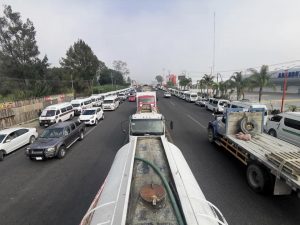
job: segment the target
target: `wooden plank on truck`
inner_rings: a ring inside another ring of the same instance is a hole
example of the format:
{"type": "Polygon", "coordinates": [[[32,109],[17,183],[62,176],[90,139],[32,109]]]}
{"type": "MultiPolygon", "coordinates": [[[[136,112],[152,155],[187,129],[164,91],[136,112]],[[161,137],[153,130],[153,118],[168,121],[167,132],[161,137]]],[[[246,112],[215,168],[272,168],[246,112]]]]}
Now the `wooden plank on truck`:
{"type": "Polygon", "coordinates": [[[266,154],[267,159],[275,165],[279,170],[283,170],[291,175],[296,179],[299,180],[300,176],[300,152],[272,152],[274,153],[266,154]]]}

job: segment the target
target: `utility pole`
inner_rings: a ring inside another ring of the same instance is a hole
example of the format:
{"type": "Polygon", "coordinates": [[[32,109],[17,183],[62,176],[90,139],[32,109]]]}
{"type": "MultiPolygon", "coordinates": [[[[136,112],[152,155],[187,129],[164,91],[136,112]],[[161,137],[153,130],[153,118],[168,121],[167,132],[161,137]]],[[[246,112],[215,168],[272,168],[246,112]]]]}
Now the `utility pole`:
{"type": "Polygon", "coordinates": [[[286,94],[287,79],[288,77],[288,71],[286,68],[285,73],[283,88],[283,92],[281,106],[281,112],[283,112],[284,108],[284,102],[286,94]]]}

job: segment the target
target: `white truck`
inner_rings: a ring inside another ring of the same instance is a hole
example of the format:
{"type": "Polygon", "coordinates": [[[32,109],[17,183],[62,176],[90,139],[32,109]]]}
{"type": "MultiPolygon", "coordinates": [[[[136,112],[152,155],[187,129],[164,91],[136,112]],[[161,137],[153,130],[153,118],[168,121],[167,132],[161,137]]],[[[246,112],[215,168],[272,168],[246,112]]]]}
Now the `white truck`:
{"type": "Polygon", "coordinates": [[[104,183],[82,221],[81,225],[111,224],[116,225],[123,225],[128,224],[132,225],[151,224],[187,225],[202,224],[208,225],[227,224],[225,219],[217,208],[207,201],[181,152],[176,146],[169,142],[165,136],[166,127],[163,115],[153,112],[147,112],[145,113],[138,113],[131,116],[129,126],[129,143],[123,146],[117,153],[110,171],[104,183]]]}
{"type": "Polygon", "coordinates": [[[300,198],[300,148],[264,133],[263,134],[264,109],[247,112],[242,112],[238,109],[231,109],[221,116],[216,116],[214,120],[209,122],[208,127],[208,139],[211,143],[215,143],[225,149],[245,165],[247,166],[246,175],[248,185],[255,191],[259,193],[271,193],[275,195],[287,195],[295,192],[300,198]]]}

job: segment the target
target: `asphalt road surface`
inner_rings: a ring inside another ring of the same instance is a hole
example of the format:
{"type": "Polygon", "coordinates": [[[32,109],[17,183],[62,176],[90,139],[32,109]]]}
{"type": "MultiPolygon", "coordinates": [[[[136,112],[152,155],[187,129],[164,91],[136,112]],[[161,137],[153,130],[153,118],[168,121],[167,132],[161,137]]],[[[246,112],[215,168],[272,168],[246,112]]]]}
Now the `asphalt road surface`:
{"type": "MultiPolygon", "coordinates": [[[[84,140],[73,145],[63,160],[56,159],[44,161],[31,161],[25,157],[23,148],[5,158],[0,164],[0,225],[78,225],[106,177],[117,151],[127,140],[126,134],[122,133],[121,122],[128,119],[128,116],[135,112],[135,103],[126,102],[113,112],[105,112],[105,119],[96,127],[88,127],[84,140]]],[[[174,122],[174,129],[170,131],[170,138],[182,151],[207,199],[216,205],[223,213],[230,225],[295,225],[300,224],[300,200],[294,196],[268,196],[258,195],[248,188],[245,177],[245,167],[228,153],[207,141],[206,128],[208,121],[212,118],[211,113],[193,104],[188,103],[173,96],[169,99],[164,99],[159,91],[159,109],[165,115],[167,120],[174,122]]]]}

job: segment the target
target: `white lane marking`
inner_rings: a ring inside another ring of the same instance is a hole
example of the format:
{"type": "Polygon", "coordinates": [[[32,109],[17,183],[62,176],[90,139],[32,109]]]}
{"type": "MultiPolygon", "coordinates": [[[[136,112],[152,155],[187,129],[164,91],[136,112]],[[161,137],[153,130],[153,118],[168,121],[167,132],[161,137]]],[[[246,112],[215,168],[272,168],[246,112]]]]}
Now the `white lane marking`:
{"type": "Polygon", "coordinates": [[[202,124],[191,116],[192,115],[187,114],[187,118],[188,117],[200,126],[204,129],[208,128],[202,124]]]}
{"type": "Polygon", "coordinates": [[[86,136],[94,130],[97,126],[95,126],[89,130],[86,134],[85,136],[86,136]]]}
{"type": "Polygon", "coordinates": [[[170,100],[170,105],[171,103],[174,107],[175,105],[175,103],[171,101],[170,100]]]}

